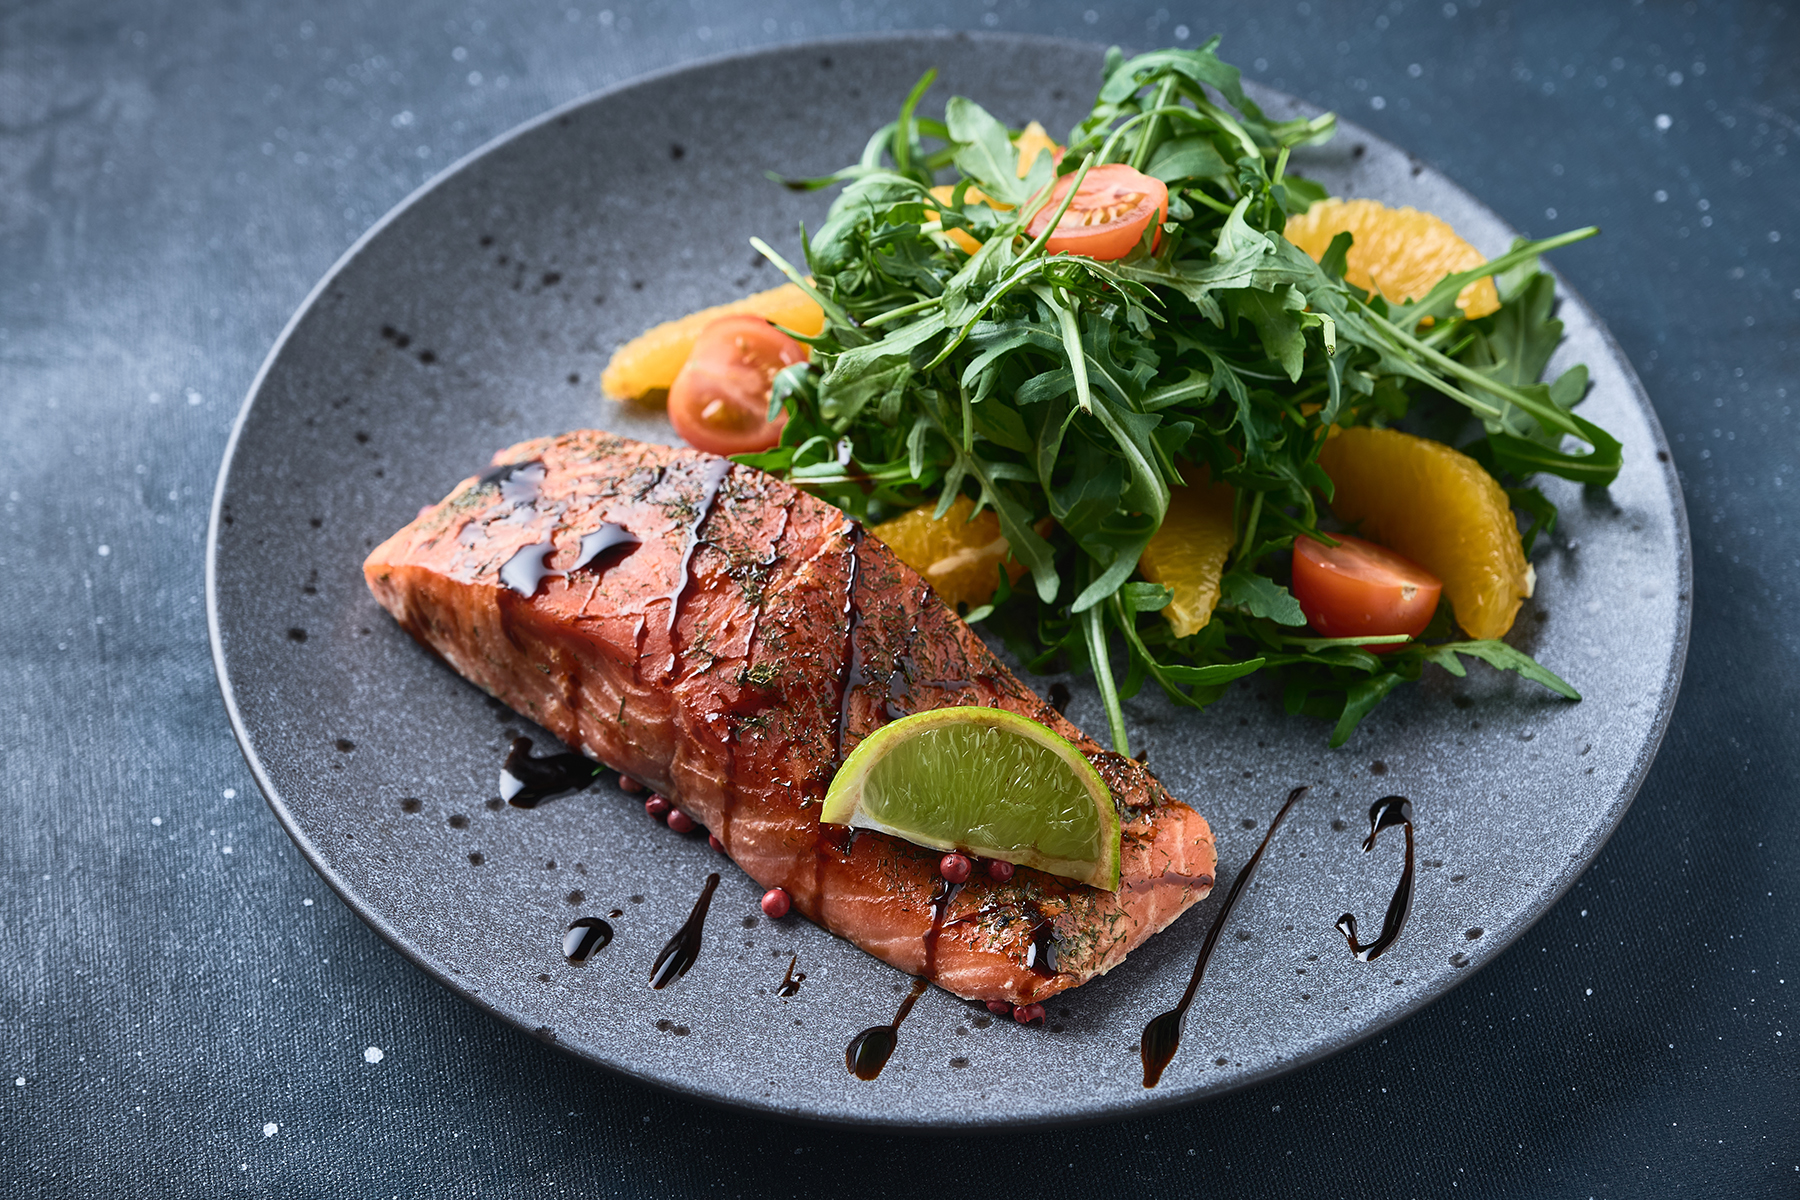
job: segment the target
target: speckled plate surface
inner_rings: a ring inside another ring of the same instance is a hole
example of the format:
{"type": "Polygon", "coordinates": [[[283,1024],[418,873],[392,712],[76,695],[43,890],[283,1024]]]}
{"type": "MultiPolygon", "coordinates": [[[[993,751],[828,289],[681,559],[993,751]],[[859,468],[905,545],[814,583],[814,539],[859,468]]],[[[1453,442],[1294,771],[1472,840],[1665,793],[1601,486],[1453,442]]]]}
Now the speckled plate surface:
{"type": "MultiPolygon", "coordinates": [[[[1564,523],[1535,559],[1539,585],[1512,638],[1585,693],[1578,705],[1477,665],[1463,681],[1438,671],[1386,702],[1342,751],[1327,751],[1324,724],[1285,716],[1265,685],[1250,683],[1199,715],[1146,695],[1127,706],[1134,737],[1171,790],[1206,814],[1219,834],[1220,888],[1111,974],[1052,1002],[1048,1029],[1024,1029],[935,989],[919,1001],[881,1078],[864,1084],[845,1072],[844,1047],[857,1030],[892,1019],[905,978],[799,919],[763,920],[753,883],[706,847],[651,823],[634,800],[604,786],[526,812],[498,804],[495,777],[512,730],[545,738],[412,643],[372,602],[358,569],[367,551],[511,442],[573,428],[599,426],[646,440],[673,440],[662,415],[602,402],[595,381],[613,347],[653,323],[777,282],[746,242],[755,233],[791,250],[799,221],[817,224],[829,198],[788,193],[763,174],[818,175],[850,160],[927,66],[943,71],[931,102],[967,93],[1009,122],[1067,128],[1083,111],[1101,62],[1100,47],[1025,38],[911,35],[777,49],[665,72],[566,107],[474,154],[396,209],[349,252],[296,314],[253,386],[225,456],[210,533],[208,599],[215,661],[236,735],[276,815],[329,884],[392,945],[461,996],[583,1058],[676,1091],[744,1109],[834,1123],[959,1130],[1099,1119],[1188,1102],[1333,1053],[1395,1022],[1470,976],[1541,916],[1592,859],[1629,805],[1669,720],[1687,645],[1690,572],[1686,519],[1660,430],[1632,370],[1590,309],[1564,291],[1568,339],[1552,368],[1584,360],[1595,382],[1583,412],[1623,439],[1627,465],[1608,492],[1547,481],[1564,523]],[[1144,1090],[1136,1046],[1143,1024],[1178,998],[1208,923],[1290,787],[1311,784],[1240,903],[1163,1083],[1144,1090]],[[1400,837],[1362,854],[1368,805],[1393,791],[1414,799],[1420,859],[1415,907],[1401,943],[1372,965],[1352,961],[1332,923],[1345,910],[1376,927],[1400,868],[1400,837]],[[666,991],[646,986],[651,963],[714,869],[723,872],[696,966],[666,991]],[[615,940],[583,968],[566,965],[559,944],[571,919],[617,911],[615,940]],[[791,954],[808,979],[794,998],[775,995],[791,954]]],[[[1295,160],[1336,192],[1432,209],[1490,255],[1506,248],[1513,231],[1453,183],[1348,124],[1333,144],[1295,160]]],[[[1091,730],[1104,727],[1097,695],[1077,680],[1069,716],[1091,730]]],[[[1299,105],[1258,91],[1283,116],[1299,105]]]]}

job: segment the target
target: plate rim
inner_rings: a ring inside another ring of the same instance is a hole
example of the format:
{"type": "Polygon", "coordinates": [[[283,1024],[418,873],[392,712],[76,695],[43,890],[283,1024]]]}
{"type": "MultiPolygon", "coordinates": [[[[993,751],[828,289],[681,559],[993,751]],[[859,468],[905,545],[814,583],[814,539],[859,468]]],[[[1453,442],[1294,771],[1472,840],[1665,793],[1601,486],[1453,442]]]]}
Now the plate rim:
{"type": "MultiPolygon", "coordinates": [[[[295,332],[337,280],[373,241],[428,196],[491,154],[576,110],[673,76],[709,71],[741,61],[798,56],[837,46],[889,43],[976,42],[1035,45],[1092,52],[1105,43],[1040,34],[953,30],[893,30],[765,44],[665,65],[567,100],[486,140],[413,189],[352,242],[306,293],[270,347],[244,395],[227,439],[212,496],[205,543],[204,588],[209,648],[216,680],[235,741],[271,812],[303,857],[338,898],[388,946],[460,1000],[572,1059],[664,1092],[733,1112],[797,1125],[924,1136],[1002,1135],[1026,1128],[1026,1122],[1001,1119],[954,1126],[809,1112],[722,1095],[682,1081],[656,1077],[621,1063],[600,1061],[532,1029],[526,1022],[433,968],[384,915],[353,892],[288,808],[246,729],[226,659],[218,590],[218,564],[225,500],[241,439],[257,399],[295,332]]],[[[1029,1120],[1031,1129],[1073,1128],[1194,1106],[1260,1084],[1351,1049],[1450,994],[1503,954],[1551,911],[1592,865],[1630,809],[1666,736],[1681,686],[1691,639],[1693,599],[1693,551],[1684,493],[1660,419],[1634,366],[1597,310],[1552,266],[1561,302],[1571,301],[1587,314],[1646,424],[1667,492],[1678,554],[1673,638],[1649,730],[1625,776],[1622,798],[1534,914],[1519,924],[1469,971],[1441,990],[1421,994],[1376,1022],[1250,1073],[1193,1092],[1145,1092],[1130,1102],[1029,1120]]],[[[1341,128],[1423,166],[1464,200],[1493,214],[1509,232],[1516,233],[1494,209],[1428,160],[1351,121],[1340,120],[1341,128]]],[[[1297,96],[1246,79],[1245,87],[1262,101],[1275,97],[1311,114],[1326,111],[1297,96]]]]}

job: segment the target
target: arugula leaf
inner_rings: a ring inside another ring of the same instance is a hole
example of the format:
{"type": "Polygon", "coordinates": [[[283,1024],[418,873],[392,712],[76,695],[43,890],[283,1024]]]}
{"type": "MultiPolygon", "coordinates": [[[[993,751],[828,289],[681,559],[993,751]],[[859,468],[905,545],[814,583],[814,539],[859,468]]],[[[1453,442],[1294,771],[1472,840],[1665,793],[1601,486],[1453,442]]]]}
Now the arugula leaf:
{"type": "Polygon", "coordinates": [[[1307,623],[1298,603],[1287,589],[1266,577],[1243,570],[1232,570],[1221,577],[1221,602],[1246,611],[1250,616],[1266,618],[1287,626],[1303,626],[1307,623]]]}
{"type": "Polygon", "coordinates": [[[1300,315],[1306,309],[1306,297],[1298,288],[1288,285],[1276,291],[1263,291],[1252,288],[1234,290],[1228,294],[1228,305],[1233,316],[1245,318],[1253,324],[1264,349],[1286,371],[1290,381],[1297,380],[1302,372],[1305,343],[1300,315]]]}
{"type": "Polygon", "coordinates": [[[1347,691],[1341,713],[1328,742],[1329,747],[1335,749],[1345,744],[1360,722],[1388,693],[1405,680],[1403,675],[1391,672],[1374,676],[1352,685],[1347,691]]]}
{"type": "Polygon", "coordinates": [[[1160,673],[1174,683],[1193,686],[1216,687],[1253,673],[1268,661],[1259,657],[1240,662],[1215,664],[1199,667],[1165,666],[1160,673]]]}
{"type": "Polygon", "coordinates": [[[1325,187],[1309,179],[1290,174],[1284,176],[1279,186],[1282,191],[1282,206],[1290,216],[1299,215],[1307,211],[1313,205],[1327,198],[1329,194],[1325,187]]]}
{"type": "Polygon", "coordinates": [[[1538,382],[1563,335],[1563,324],[1552,316],[1554,305],[1554,282],[1548,274],[1534,273],[1508,302],[1491,318],[1492,332],[1475,334],[1467,360],[1491,377],[1510,386],[1528,386],[1538,382]]]}
{"type": "Polygon", "coordinates": [[[1354,243],[1354,235],[1349,231],[1342,231],[1334,236],[1327,250],[1319,261],[1320,271],[1333,280],[1342,281],[1347,273],[1347,260],[1348,254],[1354,243]]]}
{"type": "Polygon", "coordinates": [[[1174,594],[1162,584],[1144,583],[1127,583],[1120,588],[1120,595],[1127,609],[1133,613],[1146,612],[1156,612],[1167,606],[1174,594]]]}
{"type": "Polygon", "coordinates": [[[1200,135],[1189,135],[1163,142],[1151,156],[1144,172],[1169,184],[1186,180],[1221,180],[1229,178],[1230,170],[1210,139],[1200,135]]]}
{"type": "Polygon", "coordinates": [[[1500,640],[1477,640],[1442,644],[1428,648],[1427,658],[1460,677],[1465,673],[1454,655],[1462,654],[1479,659],[1499,669],[1511,670],[1571,700],[1579,701],[1582,697],[1572,686],[1524,652],[1500,640]]]}
{"type": "Polygon", "coordinates": [[[976,181],[987,195],[1009,206],[1016,207],[1024,203],[1027,197],[1017,173],[1017,153],[1004,126],[976,103],[963,97],[951,97],[946,107],[945,123],[955,150],[953,162],[967,176],[976,181]]]}

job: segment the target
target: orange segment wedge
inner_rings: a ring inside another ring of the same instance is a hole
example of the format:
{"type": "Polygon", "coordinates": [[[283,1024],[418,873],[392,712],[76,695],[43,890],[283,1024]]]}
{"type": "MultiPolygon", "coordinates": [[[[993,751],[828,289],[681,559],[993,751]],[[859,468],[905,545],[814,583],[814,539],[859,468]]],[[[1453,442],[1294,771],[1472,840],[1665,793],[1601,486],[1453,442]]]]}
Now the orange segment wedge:
{"type": "Polygon", "coordinates": [[[1446,445],[1395,430],[1360,427],[1334,431],[1321,450],[1318,462],[1335,484],[1333,512],[1345,522],[1358,522],[1363,535],[1419,563],[1441,579],[1458,623],[1472,639],[1500,638],[1510,629],[1523,600],[1532,594],[1536,575],[1525,558],[1516,522],[1503,489],[1476,461],[1446,445]]]}
{"type": "Polygon", "coordinates": [[[1161,527],[1150,540],[1139,560],[1139,572],[1149,581],[1165,585],[1174,595],[1162,612],[1177,637],[1192,636],[1207,625],[1220,596],[1220,577],[1234,540],[1234,489],[1225,483],[1211,483],[1203,471],[1191,485],[1172,489],[1169,507],[1161,527]]]}
{"type": "Polygon", "coordinates": [[[1013,141],[1018,153],[1017,173],[1019,178],[1026,179],[1040,154],[1047,151],[1051,154],[1053,161],[1059,160],[1065,148],[1054,140],[1039,122],[1031,121],[1013,141]]]}
{"type": "Polygon", "coordinates": [[[794,284],[787,283],[733,302],[704,309],[654,327],[617,349],[603,373],[601,382],[604,393],[619,399],[638,398],[652,391],[669,388],[688,357],[701,329],[720,317],[746,313],[761,316],[792,331],[809,336],[818,334],[823,327],[823,314],[819,306],[794,284]]]}
{"type": "MultiPolygon", "coordinates": [[[[1437,216],[1408,207],[1390,208],[1373,200],[1329,198],[1290,218],[1284,230],[1287,239],[1315,260],[1323,257],[1336,233],[1350,231],[1354,240],[1347,257],[1346,281],[1397,302],[1422,298],[1445,275],[1478,267],[1486,261],[1482,254],[1455,233],[1452,227],[1437,216]]],[[[1485,317],[1500,308],[1497,290],[1491,277],[1466,285],[1456,302],[1469,318],[1485,317]]]]}
{"type": "Polygon", "coordinates": [[[901,516],[873,527],[870,532],[894,551],[900,559],[922,575],[944,601],[954,607],[963,604],[981,606],[990,602],[998,584],[996,568],[1004,560],[1009,577],[1016,582],[1025,568],[1009,555],[1010,547],[992,510],[985,510],[972,520],[968,518],[975,505],[967,495],[959,495],[942,518],[933,519],[934,504],[925,504],[901,516]]]}

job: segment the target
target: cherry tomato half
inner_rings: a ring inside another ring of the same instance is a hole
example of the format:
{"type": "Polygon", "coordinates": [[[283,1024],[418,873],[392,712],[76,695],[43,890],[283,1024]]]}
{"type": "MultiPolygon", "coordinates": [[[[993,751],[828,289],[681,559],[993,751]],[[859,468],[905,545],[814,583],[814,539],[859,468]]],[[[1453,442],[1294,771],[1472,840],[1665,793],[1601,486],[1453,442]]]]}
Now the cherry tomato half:
{"type": "MultiPolygon", "coordinates": [[[[1159,241],[1161,224],[1168,216],[1168,192],[1165,183],[1123,164],[1108,164],[1092,167],[1046,245],[1047,254],[1071,253],[1105,261],[1123,258],[1138,244],[1147,225],[1155,219],[1158,231],[1155,237],[1159,241]]],[[[1050,198],[1027,225],[1026,235],[1033,239],[1040,235],[1076,178],[1072,173],[1055,182],[1050,198]]]]}
{"type": "Polygon", "coordinates": [[[786,415],[769,422],[767,417],[773,377],[785,366],[808,359],[808,349],[761,317],[742,314],[722,317],[704,327],[669,390],[668,413],[677,433],[695,448],[724,456],[768,449],[778,444],[786,415]]]}
{"type": "MultiPolygon", "coordinates": [[[[1334,534],[1340,545],[1332,548],[1305,536],[1296,539],[1293,555],[1293,593],[1312,628],[1325,637],[1357,637],[1402,634],[1417,636],[1431,620],[1441,596],[1442,583],[1422,567],[1387,548],[1359,538],[1334,534]]],[[[1405,643],[1364,647],[1377,655],[1396,649],[1405,643]]]]}

